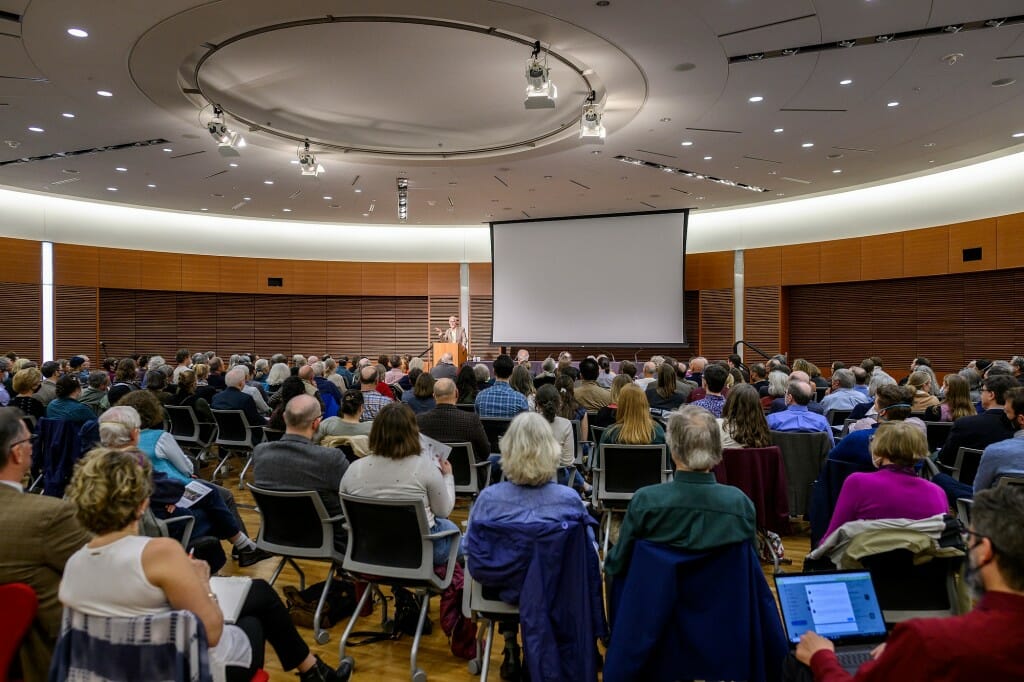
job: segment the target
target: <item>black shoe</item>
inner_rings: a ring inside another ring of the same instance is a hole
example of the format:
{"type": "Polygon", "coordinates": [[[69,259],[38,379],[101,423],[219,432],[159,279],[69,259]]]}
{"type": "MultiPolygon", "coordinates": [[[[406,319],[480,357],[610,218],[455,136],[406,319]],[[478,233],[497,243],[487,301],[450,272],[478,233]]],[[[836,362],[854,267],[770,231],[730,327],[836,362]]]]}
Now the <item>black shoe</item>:
{"type": "Polygon", "coordinates": [[[273,554],[257,548],[253,547],[245,549],[239,550],[237,560],[239,567],[248,567],[274,556],[273,554]]]}
{"type": "Polygon", "coordinates": [[[509,644],[505,646],[503,662],[500,667],[500,677],[507,682],[517,682],[521,679],[522,673],[522,667],[520,653],[520,647],[516,644],[509,644]]]}
{"type": "Polygon", "coordinates": [[[343,664],[338,670],[334,670],[322,661],[319,656],[315,656],[316,661],[315,665],[308,670],[298,675],[301,682],[346,682],[349,678],[351,674],[351,666],[347,663],[343,664]]]}

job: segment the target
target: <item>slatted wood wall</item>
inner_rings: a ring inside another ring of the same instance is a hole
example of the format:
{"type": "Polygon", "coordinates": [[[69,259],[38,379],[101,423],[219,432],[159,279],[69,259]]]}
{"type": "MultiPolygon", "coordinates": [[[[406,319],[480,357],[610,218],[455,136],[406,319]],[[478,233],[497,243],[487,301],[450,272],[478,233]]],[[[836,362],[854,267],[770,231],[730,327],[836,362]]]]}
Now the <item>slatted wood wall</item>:
{"type": "Polygon", "coordinates": [[[97,289],[93,287],[84,287],[61,285],[55,285],[54,290],[55,313],[54,317],[55,331],[54,350],[57,358],[69,358],[75,355],[84,354],[93,359],[92,367],[99,367],[99,362],[94,361],[102,355],[97,334],[97,289]]]}
{"type": "Polygon", "coordinates": [[[1007,359],[1024,351],[1024,324],[1018,320],[1012,296],[1024,286],[1024,269],[1007,270],[894,280],[794,287],[790,289],[790,357],[804,357],[824,368],[835,359],[852,365],[871,355],[881,355],[889,372],[905,373],[915,355],[927,356],[940,374],[957,370],[976,358],[1007,359]]]}
{"type": "Polygon", "coordinates": [[[4,321],[0,333],[0,355],[13,350],[20,356],[40,361],[42,354],[42,319],[41,312],[42,290],[41,284],[16,282],[0,282],[0,310],[3,310],[4,321]]]}
{"type": "MultiPolygon", "coordinates": [[[[744,322],[743,339],[748,343],[760,349],[770,356],[779,353],[783,348],[782,288],[778,286],[762,286],[758,287],[747,287],[744,291],[744,322]]],[[[763,360],[756,353],[747,349],[744,353],[745,360],[748,364],[763,360]]]]}
{"type": "Polygon", "coordinates": [[[735,330],[733,306],[734,302],[734,289],[711,289],[700,291],[700,354],[710,359],[722,359],[728,356],[732,351],[735,330]]]}

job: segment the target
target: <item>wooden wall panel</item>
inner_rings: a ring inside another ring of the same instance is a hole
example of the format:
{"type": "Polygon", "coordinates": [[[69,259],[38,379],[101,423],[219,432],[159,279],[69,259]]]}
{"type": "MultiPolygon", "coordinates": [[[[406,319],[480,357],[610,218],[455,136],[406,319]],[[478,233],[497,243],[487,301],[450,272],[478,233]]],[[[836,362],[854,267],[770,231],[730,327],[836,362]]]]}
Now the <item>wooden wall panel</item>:
{"type": "Polygon", "coordinates": [[[428,268],[426,263],[397,263],[395,267],[395,294],[401,297],[418,296],[425,296],[428,292],[428,268]]]}
{"type": "Polygon", "coordinates": [[[686,255],[686,265],[684,290],[696,290],[728,288],[732,286],[734,278],[734,262],[735,256],[733,251],[722,251],[686,255]]]}
{"type": "Polygon", "coordinates": [[[362,294],[372,296],[394,296],[396,292],[396,263],[364,263],[362,270],[362,294]]]}
{"type": "Polygon", "coordinates": [[[909,277],[945,274],[949,271],[949,229],[947,225],[940,227],[902,232],[904,243],[904,258],[903,277],[909,277]]]}
{"type": "Polygon", "coordinates": [[[904,276],[904,244],[903,235],[899,233],[878,235],[861,237],[861,277],[866,280],[872,280],[896,278],[904,276]]]}
{"type": "MultiPolygon", "coordinates": [[[[744,321],[743,340],[760,349],[770,356],[781,352],[782,345],[781,330],[781,308],[782,289],[778,286],[763,286],[761,287],[747,287],[744,291],[744,321]]],[[[743,354],[747,363],[759,361],[759,355],[747,349],[743,354]]]]}
{"type": "MultiPolygon", "coordinates": [[[[29,358],[37,362],[42,361],[42,329],[41,306],[42,289],[41,284],[25,282],[0,282],[0,307],[4,315],[4,323],[0,328],[0,353],[14,351],[20,356],[29,358]]],[[[6,269],[2,276],[7,278],[6,269]]]]}
{"type": "Polygon", "coordinates": [[[744,282],[747,287],[757,287],[778,285],[782,283],[782,247],[768,247],[767,248],[745,249],[744,254],[744,282]]]}
{"type": "Polygon", "coordinates": [[[963,345],[963,356],[966,360],[980,358],[1009,360],[1014,354],[1021,354],[1024,338],[1017,337],[1012,297],[1024,281],[1021,270],[1005,270],[985,273],[975,273],[947,278],[951,287],[961,284],[963,288],[963,305],[949,312],[962,314],[960,333],[963,345]]]}
{"type": "Polygon", "coordinates": [[[820,245],[815,243],[782,246],[782,284],[788,286],[806,284],[812,284],[820,282],[820,268],[821,264],[820,245]]]}
{"type": "Polygon", "coordinates": [[[949,226],[949,240],[948,269],[949,273],[966,272],[973,272],[997,268],[996,238],[997,222],[995,218],[986,219],[955,224],[949,226]],[[977,261],[963,262],[963,249],[980,247],[982,251],[982,259],[977,261]]]}
{"type": "MultiPolygon", "coordinates": [[[[326,326],[327,309],[325,296],[292,296],[287,298],[291,306],[291,346],[306,355],[313,354],[322,356],[328,349],[326,326]]],[[[258,296],[255,301],[258,308],[268,299],[277,297],[267,296],[258,296]]],[[[256,328],[262,325],[256,323],[256,328]]]]}
{"type": "Polygon", "coordinates": [[[493,304],[493,296],[470,296],[471,324],[469,330],[471,341],[471,355],[485,358],[495,358],[499,352],[499,347],[491,343],[493,304]]]}
{"type": "Polygon", "coordinates": [[[159,252],[139,252],[140,288],[147,290],[178,291],[182,289],[181,263],[183,257],[179,254],[175,254],[159,252]]]}
{"type": "Polygon", "coordinates": [[[354,356],[360,354],[361,334],[362,299],[358,297],[343,297],[331,296],[326,298],[326,326],[327,348],[335,358],[341,355],[354,356]]]}
{"type": "Polygon", "coordinates": [[[196,292],[216,292],[221,288],[220,271],[221,257],[186,254],[181,255],[181,268],[182,290],[196,292]]]}
{"type": "Polygon", "coordinates": [[[54,244],[54,284],[97,288],[99,282],[99,251],[96,247],[65,244],[54,244]]]}
{"type": "Polygon", "coordinates": [[[827,241],[820,244],[820,282],[825,283],[849,281],[859,281],[861,277],[862,253],[862,243],[860,238],[827,241]]]}
{"type": "Polygon", "coordinates": [[[174,355],[178,346],[177,342],[175,317],[176,311],[176,294],[156,291],[136,291],[135,296],[135,350],[146,355],[161,355],[169,363],[174,363],[174,355]]]}
{"type": "MultiPolygon", "coordinates": [[[[265,295],[255,297],[253,328],[253,351],[266,358],[276,353],[284,353],[290,355],[296,353],[308,354],[314,352],[301,343],[293,343],[294,336],[292,315],[295,310],[302,306],[301,302],[285,295],[265,295]]],[[[316,354],[322,353],[323,349],[317,347],[316,354]]]]}
{"type": "Polygon", "coordinates": [[[431,343],[427,322],[428,318],[428,299],[424,297],[399,296],[395,300],[395,339],[391,350],[400,354],[420,355],[431,343]]]}
{"type": "Polygon", "coordinates": [[[217,334],[218,296],[212,293],[190,292],[178,292],[175,298],[176,308],[175,312],[177,344],[178,348],[187,348],[193,353],[217,350],[217,334]]]}
{"type": "MultiPolygon", "coordinates": [[[[435,329],[448,329],[448,317],[453,314],[458,315],[460,299],[457,292],[453,295],[428,297],[428,331],[430,342],[436,339],[435,329]]],[[[469,326],[465,326],[467,321],[462,321],[467,330],[473,331],[473,308],[471,304],[469,326]]],[[[486,336],[480,339],[490,341],[490,313],[488,313],[488,325],[486,331],[486,336]]],[[[471,333],[471,341],[475,347],[477,340],[475,334],[471,333]]]]}
{"type": "Polygon", "coordinates": [[[700,294],[700,335],[699,348],[700,354],[708,358],[717,359],[726,357],[730,354],[734,341],[734,326],[733,313],[734,293],[732,288],[724,289],[702,290],[700,294]]]}
{"type": "MultiPolygon", "coordinates": [[[[216,319],[217,341],[216,353],[225,359],[232,354],[252,352],[255,340],[256,308],[253,296],[238,294],[222,294],[217,297],[216,319]]],[[[260,324],[274,322],[260,318],[260,324]]]]}
{"type": "Polygon", "coordinates": [[[363,298],[363,309],[361,317],[360,348],[360,354],[375,358],[382,353],[389,353],[393,346],[396,334],[395,303],[394,297],[386,297],[363,298]]]}
{"type": "Polygon", "coordinates": [[[285,294],[295,292],[296,288],[295,271],[302,268],[303,261],[294,261],[278,259],[256,259],[254,263],[257,271],[255,283],[256,287],[255,291],[270,294],[285,294]],[[269,287],[268,278],[282,278],[283,287],[269,287]]]}
{"type": "Polygon", "coordinates": [[[456,263],[429,263],[427,267],[427,295],[432,296],[458,296],[460,291],[460,265],[456,263]]]}
{"type": "Polygon", "coordinates": [[[137,351],[135,332],[135,291],[118,289],[99,289],[100,339],[105,342],[108,354],[113,357],[124,357],[137,351]]]}
{"type": "Polygon", "coordinates": [[[1024,213],[1013,214],[996,218],[997,250],[997,268],[1015,268],[1024,266],[1024,213]]]}
{"type": "Polygon", "coordinates": [[[285,280],[285,289],[293,293],[323,295],[328,292],[328,262],[324,261],[303,260],[301,261],[293,261],[293,268],[289,279],[285,280]]]}
{"type": "Polygon", "coordinates": [[[471,295],[475,295],[488,296],[493,294],[492,271],[492,267],[491,263],[469,263],[469,289],[471,295]]]}
{"type": "Polygon", "coordinates": [[[0,238],[0,253],[2,257],[3,268],[0,278],[5,282],[30,283],[41,283],[41,243],[33,240],[27,240],[12,238],[0,238]]]}
{"type": "Polygon", "coordinates": [[[122,249],[114,249],[102,248],[98,250],[99,260],[99,284],[100,288],[117,289],[141,289],[141,265],[140,252],[122,249]]]}
{"type": "Polygon", "coordinates": [[[684,291],[684,331],[686,344],[693,349],[697,349],[699,345],[700,333],[700,292],[694,291],[684,291]]]}
{"type": "Polygon", "coordinates": [[[352,295],[357,296],[363,294],[363,282],[362,277],[363,263],[328,262],[327,278],[328,294],[346,296],[352,295]]]}
{"type": "Polygon", "coordinates": [[[219,290],[223,292],[246,293],[252,293],[265,290],[266,280],[263,280],[264,287],[259,287],[258,270],[249,259],[228,257],[219,257],[219,290]]]}
{"type": "MultiPolygon", "coordinates": [[[[94,360],[101,357],[98,330],[98,292],[97,287],[60,285],[54,285],[54,322],[55,326],[54,352],[57,358],[69,358],[75,355],[84,353],[94,360]]],[[[100,367],[99,362],[94,362],[93,367],[100,367]]]]}

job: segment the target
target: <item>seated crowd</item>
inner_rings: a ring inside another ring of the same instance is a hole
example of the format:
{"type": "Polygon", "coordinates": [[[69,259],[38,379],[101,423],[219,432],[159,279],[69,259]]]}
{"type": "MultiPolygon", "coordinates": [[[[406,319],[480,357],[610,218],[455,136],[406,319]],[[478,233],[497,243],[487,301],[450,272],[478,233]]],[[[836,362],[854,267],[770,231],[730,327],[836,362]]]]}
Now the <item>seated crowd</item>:
{"type": "MultiPolygon", "coordinates": [[[[171,366],[159,355],[106,360],[94,371],[87,356],[41,363],[10,356],[0,359],[0,517],[6,536],[0,547],[0,583],[29,583],[39,599],[39,610],[14,666],[22,680],[53,679],[62,606],[92,616],[123,617],[187,610],[204,626],[211,664],[227,680],[249,680],[262,666],[268,641],[283,667],[305,680],[345,680],[351,669],[330,667],[311,653],[277,592],[263,580],[254,580],[236,623],[225,623],[208,580],[229,562],[220,541],[229,541],[231,557],[243,568],[273,556],[255,547],[230,490],[199,477],[206,458],[191,456],[168,430],[165,408],[190,407],[205,438],[211,436],[217,411],[239,411],[252,431],[254,485],[271,491],[316,491],[328,515],[342,517],[342,496],[421,500],[432,535],[434,566],[444,566],[452,552],[477,580],[519,605],[520,615],[500,622],[505,642],[501,679],[595,679],[600,666],[598,639],[608,638],[606,677],[628,654],[632,635],[616,631],[616,611],[605,621],[605,596],[629,623],[633,556],[645,567],[653,545],[682,556],[719,556],[740,544],[751,557],[764,540],[763,501],[717,479],[725,458],[777,445],[776,433],[826,433],[828,446],[817,485],[837,481],[812,558],[867,523],[912,528],[931,519],[955,521],[958,503],[969,508],[961,551],[975,607],[962,615],[897,623],[870,660],[851,675],[838,664],[831,641],[809,630],[792,651],[780,650],[768,632],[754,639],[765,650],[755,658],[770,669],[757,679],[1011,679],[1024,677],[1024,662],[1014,655],[1024,621],[1024,484],[1024,411],[1023,360],[978,360],[939,379],[927,358],[918,356],[898,382],[875,356],[852,367],[834,361],[828,378],[810,361],[777,356],[746,366],[737,354],[721,361],[656,356],[641,365],[600,356],[573,362],[568,352],[533,364],[527,351],[457,368],[447,355],[428,370],[421,359],[389,354],[374,358],[232,355],[229,360],[181,349],[171,366]],[[621,509],[602,505],[594,479],[606,446],[663,446],[668,456],[660,484],[639,488],[621,509]],[[449,460],[425,455],[428,440],[468,444],[472,462],[485,468],[464,537],[450,516],[457,505],[455,476],[449,460]],[[42,459],[52,460],[65,432],[73,432],[87,452],[64,458],[63,497],[34,494],[42,459]],[[195,547],[149,531],[146,524],[192,518],[195,547]],[[963,449],[982,451],[975,468],[963,467],[963,449]],[[503,424],[500,440],[484,427],[503,424]],[[938,428],[948,435],[928,446],[938,428]],[[543,596],[557,584],[559,600],[543,596]],[[606,533],[607,555],[598,549],[606,533]]],[[[349,535],[341,522],[334,526],[334,549],[344,555],[349,535]]],[[[327,594],[339,595],[350,578],[338,568],[327,594]]],[[[703,615],[727,622],[744,614],[703,615]]],[[[289,597],[319,593],[324,583],[289,597]]]]}

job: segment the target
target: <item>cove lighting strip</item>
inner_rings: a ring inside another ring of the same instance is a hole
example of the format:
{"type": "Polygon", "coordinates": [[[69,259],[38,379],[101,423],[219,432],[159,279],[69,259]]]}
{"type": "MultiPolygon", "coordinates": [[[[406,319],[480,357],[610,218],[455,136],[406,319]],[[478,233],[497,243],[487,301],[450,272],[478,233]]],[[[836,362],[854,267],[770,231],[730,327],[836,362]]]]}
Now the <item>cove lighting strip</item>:
{"type": "Polygon", "coordinates": [[[760,187],[687,170],[672,167],[657,163],[631,157],[620,155],[616,155],[614,159],[633,165],[646,167],[662,171],[668,173],[682,175],[697,180],[701,180],[760,193],[767,192],[771,190],[760,187]]]}

